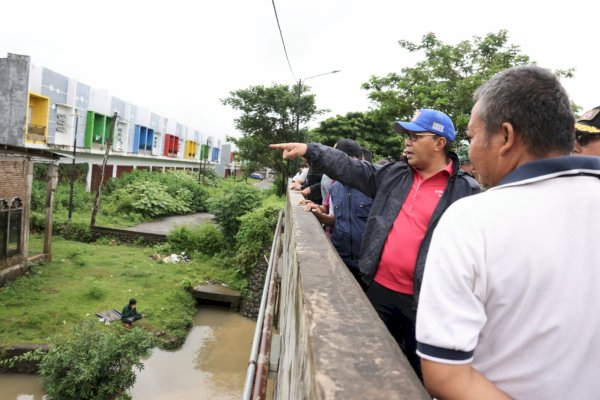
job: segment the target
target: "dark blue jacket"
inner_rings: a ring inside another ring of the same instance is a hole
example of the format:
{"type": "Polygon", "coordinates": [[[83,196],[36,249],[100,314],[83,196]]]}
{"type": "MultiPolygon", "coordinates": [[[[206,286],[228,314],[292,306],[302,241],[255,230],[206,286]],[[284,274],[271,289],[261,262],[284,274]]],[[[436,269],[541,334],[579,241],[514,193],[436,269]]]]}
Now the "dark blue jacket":
{"type": "Polygon", "coordinates": [[[342,184],[336,181],[331,187],[330,191],[331,201],[330,207],[332,207],[335,218],[331,240],[339,255],[351,271],[358,271],[358,264],[360,256],[360,252],[364,230],[373,200],[358,190],[342,184]]]}
{"type": "MultiPolygon", "coordinates": [[[[413,172],[410,166],[403,162],[389,163],[377,168],[369,162],[353,159],[343,152],[317,143],[309,143],[305,157],[315,170],[326,174],[331,178],[353,187],[374,198],[365,230],[359,266],[363,281],[369,286],[372,282],[377,270],[385,242],[395,220],[399,213],[413,182],[413,172]]],[[[414,303],[416,308],[422,281],[425,263],[433,232],[444,211],[457,199],[481,192],[479,183],[459,169],[459,161],[455,153],[450,152],[448,156],[453,162],[453,173],[449,178],[447,187],[434,211],[419,250],[415,267],[414,280],[414,303]]]]}

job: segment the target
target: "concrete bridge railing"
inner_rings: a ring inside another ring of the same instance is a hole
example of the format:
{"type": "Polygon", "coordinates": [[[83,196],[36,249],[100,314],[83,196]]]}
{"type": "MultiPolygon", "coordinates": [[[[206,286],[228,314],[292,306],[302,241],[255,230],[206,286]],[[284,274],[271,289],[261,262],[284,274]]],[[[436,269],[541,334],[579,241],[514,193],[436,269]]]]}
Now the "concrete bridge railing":
{"type": "Polygon", "coordinates": [[[302,196],[294,192],[288,192],[282,240],[282,251],[278,271],[281,280],[278,319],[281,347],[274,393],[274,398],[283,400],[296,399],[430,399],[398,346],[380,319],[363,292],[337,254],[315,217],[298,206],[302,196]]]}

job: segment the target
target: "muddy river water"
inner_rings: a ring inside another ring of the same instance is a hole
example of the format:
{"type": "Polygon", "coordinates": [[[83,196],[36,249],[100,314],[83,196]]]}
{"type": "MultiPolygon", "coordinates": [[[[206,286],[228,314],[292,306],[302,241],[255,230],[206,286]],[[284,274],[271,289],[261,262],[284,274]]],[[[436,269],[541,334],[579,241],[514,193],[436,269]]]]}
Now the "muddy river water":
{"type": "MultiPolygon", "coordinates": [[[[137,372],[136,385],[129,391],[134,400],[172,400],[197,399],[228,400],[241,398],[255,324],[253,321],[220,307],[202,306],[194,318],[194,326],[190,331],[184,345],[176,351],[166,351],[154,349],[150,358],[144,361],[145,369],[137,372]]],[[[0,374],[0,400],[42,400],[45,395],[40,380],[37,376],[9,374],[0,374]]]]}

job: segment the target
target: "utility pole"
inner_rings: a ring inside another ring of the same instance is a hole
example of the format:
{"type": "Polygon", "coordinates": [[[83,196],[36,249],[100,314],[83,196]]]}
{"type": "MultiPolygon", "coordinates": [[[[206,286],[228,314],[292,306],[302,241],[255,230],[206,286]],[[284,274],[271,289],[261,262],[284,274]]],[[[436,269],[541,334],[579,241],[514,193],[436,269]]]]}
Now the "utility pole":
{"type": "Polygon", "coordinates": [[[91,218],[90,227],[94,227],[96,222],[96,217],[100,202],[100,195],[103,185],[106,163],[107,165],[108,156],[112,145],[114,130],[117,123],[118,113],[114,112],[112,124],[109,131],[109,135],[107,140],[105,143],[106,147],[101,170],[101,175],[99,185],[96,193],[94,205],[91,218]]]}
{"type": "Polygon", "coordinates": [[[232,163],[233,177],[233,183],[234,181],[233,185],[235,186],[236,180],[236,174],[237,176],[236,169],[236,165],[235,158],[232,163]]]}
{"type": "Polygon", "coordinates": [[[301,105],[302,82],[302,79],[298,79],[298,91],[297,102],[296,115],[297,113],[296,120],[296,130],[297,142],[299,143],[301,142],[300,135],[299,124],[301,105]]]}
{"type": "Polygon", "coordinates": [[[70,194],[69,201],[68,218],[69,223],[72,218],[73,205],[74,185],[75,176],[76,156],[77,141],[78,121],[79,114],[77,108],[75,108],[75,127],[74,131],[73,154],[73,158],[71,174],[70,181],[70,194]]]}
{"type": "Polygon", "coordinates": [[[200,142],[200,153],[198,159],[199,162],[200,160],[198,167],[199,165],[198,172],[198,182],[199,184],[202,180],[202,142],[200,142]]]}

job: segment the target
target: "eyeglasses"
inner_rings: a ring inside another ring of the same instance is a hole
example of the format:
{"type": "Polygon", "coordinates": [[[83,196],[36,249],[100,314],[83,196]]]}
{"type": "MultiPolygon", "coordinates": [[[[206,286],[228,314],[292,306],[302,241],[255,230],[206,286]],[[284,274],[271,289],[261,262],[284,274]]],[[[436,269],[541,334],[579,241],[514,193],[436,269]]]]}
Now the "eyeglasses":
{"type": "Polygon", "coordinates": [[[581,146],[584,147],[588,145],[591,141],[596,141],[594,140],[600,139],[600,134],[586,133],[584,133],[576,132],[575,137],[576,142],[581,146]]]}
{"type": "Polygon", "coordinates": [[[413,142],[420,140],[418,139],[425,136],[437,136],[436,134],[430,133],[421,133],[409,132],[404,135],[408,138],[413,142]]]}

